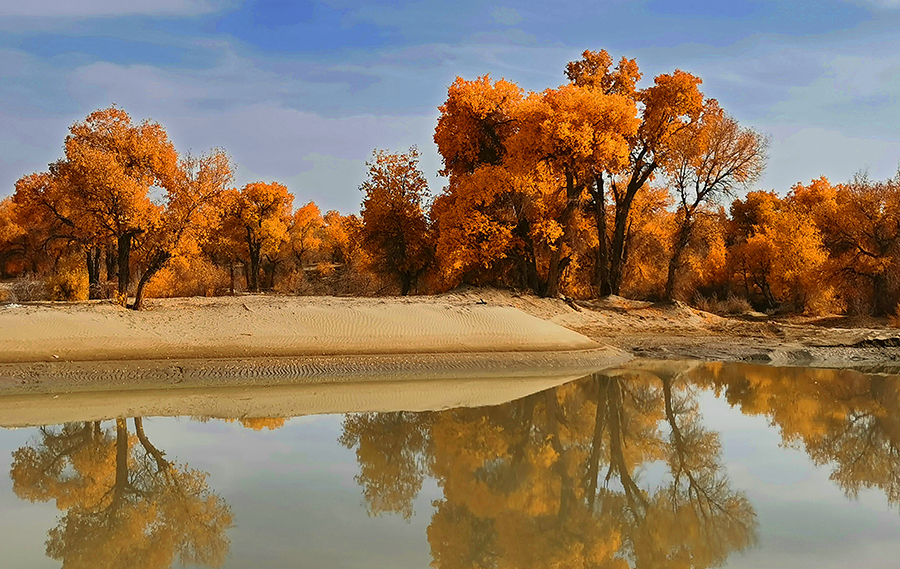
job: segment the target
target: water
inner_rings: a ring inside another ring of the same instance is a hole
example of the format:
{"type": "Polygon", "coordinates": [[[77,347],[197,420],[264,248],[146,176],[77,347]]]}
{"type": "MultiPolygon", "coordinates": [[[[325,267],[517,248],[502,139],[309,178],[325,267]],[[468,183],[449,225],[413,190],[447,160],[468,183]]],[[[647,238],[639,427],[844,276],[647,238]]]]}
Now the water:
{"type": "Polygon", "coordinates": [[[0,491],[0,548],[3,567],[166,567],[173,566],[404,568],[682,567],[789,568],[897,567],[900,552],[900,377],[846,371],[715,364],[667,364],[578,380],[499,405],[430,412],[388,412],[237,421],[196,418],[131,418],[36,428],[0,429],[0,455],[10,460],[10,481],[0,491]]]}

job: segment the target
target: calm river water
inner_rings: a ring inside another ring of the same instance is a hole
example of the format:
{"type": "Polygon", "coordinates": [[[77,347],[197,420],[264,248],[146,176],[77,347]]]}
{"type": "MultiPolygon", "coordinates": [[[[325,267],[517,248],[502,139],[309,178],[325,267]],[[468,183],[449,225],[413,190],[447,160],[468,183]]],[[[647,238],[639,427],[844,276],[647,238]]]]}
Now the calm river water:
{"type": "Polygon", "coordinates": [[[203,566],[215,567],[420,568],[454,569],[493,568],[671,567],[795,568],[898,567],[900,551],[900,376],[864,374],[852,371],[704,364],[673,371],[648,370],[593,376],[500,405],[431,412],[396,412],[243,420],[146,417],[18,429],[0,429],[0,457],[9,463],[9,477],[0,490],[0,566],[7,568],[68,567],[73,568],[203,566]]]}

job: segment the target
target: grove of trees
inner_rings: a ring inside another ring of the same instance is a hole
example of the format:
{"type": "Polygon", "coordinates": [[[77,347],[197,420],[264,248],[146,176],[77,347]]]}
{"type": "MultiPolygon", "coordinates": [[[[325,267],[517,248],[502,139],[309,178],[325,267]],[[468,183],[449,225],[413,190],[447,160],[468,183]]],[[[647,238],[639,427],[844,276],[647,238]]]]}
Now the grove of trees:
{"type": "Polygon", "coordinates": [[[613,294],[648,300],[677,299],[711,306],[735,298],[758,309],[816,313],[895,314],[900,300],[900,176],[879,182],[862,175],[836,185],[823,177],[776,192],[755,189],[767,161],[768,138],[742,125],[701,91],[702,79],[679,69],[644,81],[636,61],[624,58],[616,62],[605,51],[588,51],[565,67],[565,84],[531,93],[504,78],[456,79],[441,106],[434,137],[448,185],[431,195],[415,147],[402,152],[374,151],[366,180],[360,180],[360,213],[323,212],[311,201],[294,210],[294,195],[281,183],[260,181],[232,188],[234,166],[223,149],[214,149],[199,156],[178,153],[161,125],[149,120],[136,123],[119,107],[98,110],[71,127],[62,157],[45,171],[21,177],[12,196],[0,202],[0,278],[16,279],[9,290],[25,301],[32,296],[66,300],[114,297],[139,309],[145,296],[216,295],[244,290],[307,294],[399,294],[441,292],[463,284],[507,287],[553,297],[595,298],[613,294]]]}

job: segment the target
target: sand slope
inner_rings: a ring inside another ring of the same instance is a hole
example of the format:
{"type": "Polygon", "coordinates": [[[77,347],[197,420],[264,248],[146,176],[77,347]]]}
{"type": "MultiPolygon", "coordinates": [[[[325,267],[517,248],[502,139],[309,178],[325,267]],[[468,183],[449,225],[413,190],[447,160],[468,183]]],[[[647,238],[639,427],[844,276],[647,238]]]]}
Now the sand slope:
{"type": "Polygon", "coordinates": [[[547,351],[593,349],[599,344],[577,333],[526,314],[512,307],[469,303],[464,305],[401,299],[344,299],[330,298],[245,296],[207,299],[177,299],[153,302],[153,310],[134,312],[109,303],[45,304],[0,307],[0,362],[89,361],[184,358],[438,353],[547,351]]]}

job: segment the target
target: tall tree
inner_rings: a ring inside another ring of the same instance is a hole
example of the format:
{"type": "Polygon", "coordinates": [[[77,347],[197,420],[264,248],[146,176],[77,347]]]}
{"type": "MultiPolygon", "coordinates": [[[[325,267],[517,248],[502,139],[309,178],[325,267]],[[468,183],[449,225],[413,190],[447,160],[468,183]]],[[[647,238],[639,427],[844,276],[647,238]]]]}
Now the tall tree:
{"type": "Polygon", "coordinates": [[[134,239],[159,222],[162,208],[152,203],[148,194],[151,187],[169,187],[177,170],[177,154],[163,127],[157,123],[146,120],[138,124],[133,124],[130,116],[122,109],[111,107],[93,112],[82,122],[73,124],[65,141],[65,159],[57,164],[57,174],[65,180],[66,190],[72,203],[72,211],[77,217],[76,226],[83,226],[116,243],[118,263],[118,291],[121,296],[127,296],[130,280],[132,246],[134,239]]]}
{"type": "Polygon", "coordinates": [[[690,241],[697,213],[699,209],[723,196],[733,196],[734,190],[756,181],[762,173],[765,163],[766,139],[755,130],[740,127],[736,120],[724,113],[715,100],[709,99],[705,102],[703,114],[696,125],[679,133],[673,144],[672,159],[669,176],[678,206],[678,224],[666,281],[665,295],[666,299],[673,299],[678,271],[681,267],[684,253],[690,241]]]}
{"type": "Polygon", "coordinates": [[[632,204],[639,190],[661,169],[671,168],[673,164],[673,146],[681,132],[688,130],[700,119],[703,103],[703,95],[699,90],[700,78],[680,70],[657,76],[652,86],[637,91],[634,84],[641,76],[634,61],[623,58],[616,68],[612,68],[612,60],[605,51],[595,52],[584,51],[581,61],[569,62],[566,69],[567,78],[575,85],[631,97],[638,107],[640,124],[635,134],[628,139],[629,149],[627,167],[607,170],[601,163],[597,165],[591,190],[598,233],[602,241],[598,247],[596,269],[597,288],[600,295],[619,294],[627,255],[627,238],[632,204]],[[602,239],[608,235],[606,206],[608,193],[612,194],[614,205],[614,218],[610,241],[606,243],[602,239]]]}
{"type": "Polygon", "coordinates": [[[623,95],[570,84],[529,96],[517,109],[518,130],[511,140],[508,161],[513,168],[528,172],[544,166],[562,205],[560,211],[551,218],[558,229],[558,237],[553,244],[548,267],[546,291],[547,296],[558,296],[561,270],[570,262],[570,253],[564,249],[573,249],[576,214],[581,211],[587,187],[593,182],[597,171],[618,171],[628,164],[629,139],[636,134],[638,125],[634,101],[623,95]]]}
{"type": "Polygon", "coordinates": [[[320,210],[313,201],[295,210],[289,230],[291,249],[295,257],[298,267],[302,270],[305,263],[309,262],[309,258],[312,252],[319,248],[322,243],[325,223],[320,210]]]}
{"type": "Polygon", "coordinates": [[[427,181],[418,166],[419,152],[412,146],[406,153],[391,153],[377,149],[369,166],[368,178],[359,188],[365,195],[362,205],[362,243],[372,260],[372,268],[376,272],[399,280],[402,295],[407,295],[416,281],[430,264],[433,255],[427,219],[422,205],[428,194],[427,181]]]}

